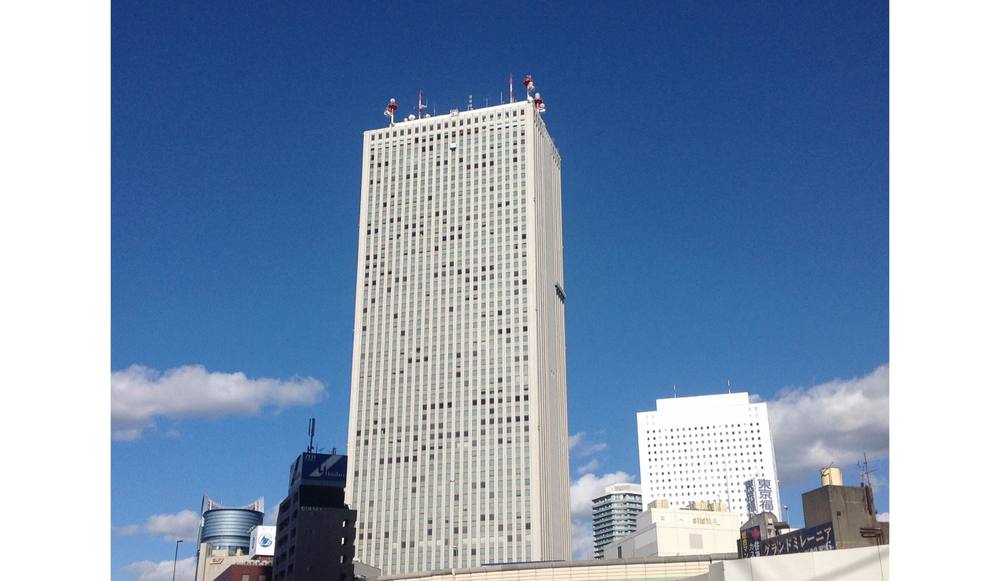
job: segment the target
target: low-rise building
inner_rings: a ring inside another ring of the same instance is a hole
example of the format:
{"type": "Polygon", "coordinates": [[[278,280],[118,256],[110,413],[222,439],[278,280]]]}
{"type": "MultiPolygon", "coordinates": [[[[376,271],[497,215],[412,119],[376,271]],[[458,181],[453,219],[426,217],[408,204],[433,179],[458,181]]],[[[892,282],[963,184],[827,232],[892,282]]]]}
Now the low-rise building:
{"type": "Polygon", "coordinates": [[[289,482],[288,497],[282,501],[279,507],[275,548],[274,581],[353,581],[357,513],[344,502],[347,465],[347,456],[308,451],[299,456],[291,466],[289,482]]]}
{"type": "Polygon", "coordinates": [[[270,563],[266,564],[261,563],[253,564],[243,563],[245,564],[233,564],[228,567],[213,580],[216,581],[272,581],[272,566],[270,563]]]}
{"type": "Polygon", "coordinates": [[[263,519],[264,498],[259,498],[252,503],[243,506],[229,507],[204,496],[202,502],[202,520],[199,532],[199,542],[196,558],[196,570],[195,581],[212,581],[227,568],[232,565],[249,564],[253,561],[251,557],[251,532],[261,526],[263,519]]]}
{"type": "Polygon", "coordinates": [[[658,556],[685,556],[728,553],[734,551],[740,532],[740,514],[728,511],[725,504],[708,502],[691,503],[686,507],[671,507],[667,500],[658,500],[650,503],[648,509],[638,516],[636,531],[603,547],[605,559],[625,559],[658,556]]]}
{"type": "Polygon", "coordinates": [[[872,492],[869,486],[843,486],[840,469],[829,467],[821,470],[821,486],[802,495],[803,510],[805,525],[802,529],[775,535],[768,525],[766,517],[761,521],[761,515],[755,516],[741,527],[738,551],[742,558],[875,546],[888,544],[889,523],[877,522],[872,492]]]}

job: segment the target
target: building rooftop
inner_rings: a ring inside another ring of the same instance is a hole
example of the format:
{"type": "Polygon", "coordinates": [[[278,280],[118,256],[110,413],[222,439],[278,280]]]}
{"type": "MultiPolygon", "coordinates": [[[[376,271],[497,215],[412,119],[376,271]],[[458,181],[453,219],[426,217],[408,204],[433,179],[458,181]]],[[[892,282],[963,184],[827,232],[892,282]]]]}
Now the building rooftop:
{"type": "Polygon", "coordinates": [[[716,554],[681,556],[649,557],[607,560],[548,561],[487,565],[476,568],[457,569],[453,571],[449,569],[379,577],[379,581],[413,580],[449,574],[457,575],[489,571],[515,571],[548,568],[565,568],[567,577],[573,575],[571,569],[590,567],[620,567],[624,565],[668,563],[716,562],[726,560],[732,560],[738,557],[738,553],[714,553],[716,554]]]}

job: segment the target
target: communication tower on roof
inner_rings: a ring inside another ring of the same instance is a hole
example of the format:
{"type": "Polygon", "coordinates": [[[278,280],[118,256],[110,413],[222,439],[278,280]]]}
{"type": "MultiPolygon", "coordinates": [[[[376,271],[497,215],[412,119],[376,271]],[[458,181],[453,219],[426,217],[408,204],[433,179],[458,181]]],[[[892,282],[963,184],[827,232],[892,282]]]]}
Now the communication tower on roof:
{"type": "Polygon", "coordinates": [[[315,426],[315,418],[309,418],[309,427],[308,431],[309,437],[309,445],[306,452],[314,452],[315,450],[314,444],[315,426]]]}

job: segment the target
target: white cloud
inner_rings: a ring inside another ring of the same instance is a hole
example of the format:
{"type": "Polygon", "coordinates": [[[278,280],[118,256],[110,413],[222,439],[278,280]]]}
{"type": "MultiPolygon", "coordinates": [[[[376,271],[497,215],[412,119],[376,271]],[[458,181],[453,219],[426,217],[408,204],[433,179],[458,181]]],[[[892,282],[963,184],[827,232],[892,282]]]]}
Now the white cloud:
{"type": "Polygon", "coordinates": [[[142,524],[135,524],[115,527],[115,531],[124,535],[133,535],[141,533],[161,536],[164,540],[172,542],[178,539],[182,539],[189,542],[194,541],[197,537],[201,516],[196,512],[189,510],[183,510],[173,514],[155,514],[151,516],[142,524]]]}
{"type": "Polygon", "coordinates": [[[863,377],[844,380],[835,380],[808,388],[782,389],[774,399],[767,403],[779,473],[783,481],[790,483],[803,483],[818,479],[818,469],[831,463],[845,469],[855,466],[865,452],[872,461],[887,458],[889,451],[889,367],[886,363],[863,377]]]}
{"type": "Polygon", "coordinates": [[[251,379],[242,373],[209,372],[202,365],[187,365],[162,372],[140,365],[132,365],[128,369],[111,372],[111,389],[112,438],[118,440],[133,440],[141,437],[144,430],[153,427],[157,417],[181,418],[190,417],[218,417],[226,415],[257,415],[265,406],[279,410],[292,406],[306,406],[318,403],[324,392],[324,385],[316,379],[295,377],[285,380],[266,378],[251,379]]]}
{"type": "Polygon", "coordinates": [[[592,559],[593,542],[591,517],[592,499],[602,493],[606,487],[617,483],[633,481],[634,476],[622,471],[612,472],[598,476],[592,473],[585,474],[572,483],[570,487],[572,548],[573,559],[592,559]]]}
{"type": "Polygon", "coordinates": [[[574,517],[581,516],[590,518],[591,514],[592,499],[603,493],[606,487],[617,483],[628,482],[635,477],[622,471],[617,471],[599,476],[592,473],[585,474],[572,483],[570,491],[571,513],[574,517]]]}
{"type": "Polygon", "coordinates": [[[596,470],[599,465],[599,461],[595,458],[592,458],[589,462],[575,469],[577,474],[582,474],[596,470]]]}
{"type": "MultiPolygon", "coordinates": [[[[171,581],[173,573],[174,561],[170,560],[156,562],[148,561],[134,562],[123,566],[122,570],[129,574],[136,581],[171,581]]],[[[177,560],[176,569],[176,579],[193,579],[195,575],[195,556],[177,560]]]]}
{"type": "Polygon", "coordinates": [[[592,523],[590,519],[585,520],[579,519],[571,519],[571,551],[573,560],[584,560],[593,559],[593,544],[592,523]]]}
{"type": "Polygon", "coordinates": [[[592,455],[607,449],[607,443],[602,441],[594,441],[589,437],[587,432],[579,432],[569,437],[569,450],[571,455],[579,457],[584,457],[592,455]]]}
{"type": "Polygon", "coordinates": [[[878,513],[876,516],[876,520],[880,522],[890,522],[889,516],[889,512],[881,512],[883,513],[878,513]]]}

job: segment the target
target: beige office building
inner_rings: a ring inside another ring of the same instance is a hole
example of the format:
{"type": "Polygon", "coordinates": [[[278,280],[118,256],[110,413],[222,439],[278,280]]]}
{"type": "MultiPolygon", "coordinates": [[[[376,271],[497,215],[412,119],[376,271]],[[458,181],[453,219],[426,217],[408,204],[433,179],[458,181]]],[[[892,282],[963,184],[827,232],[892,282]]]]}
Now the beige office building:
{"type": "Polygon", "coordinates": [[[689,507],[672,507],[666,500],[651,502],[647,510],[638,515],[635,532],[604,546],[605,559],[627,559],[660,556],[686,556],[730,553],[735,551],[740,534],[740,518],[738,514],[726,511],[725,505],[713,503],[690,503],[689,507]]]}
{"type": "Polygon", "coordinates": [[[364,133],[360,228],[348,446],[349,465],[347,502],[358,511],[357,558],[391,575],[428,570],[475,567],[481,564],[570,559],[569,485],[561,209],[560,158],[535,102],[524,101],[413,119],[364,133]]]}

